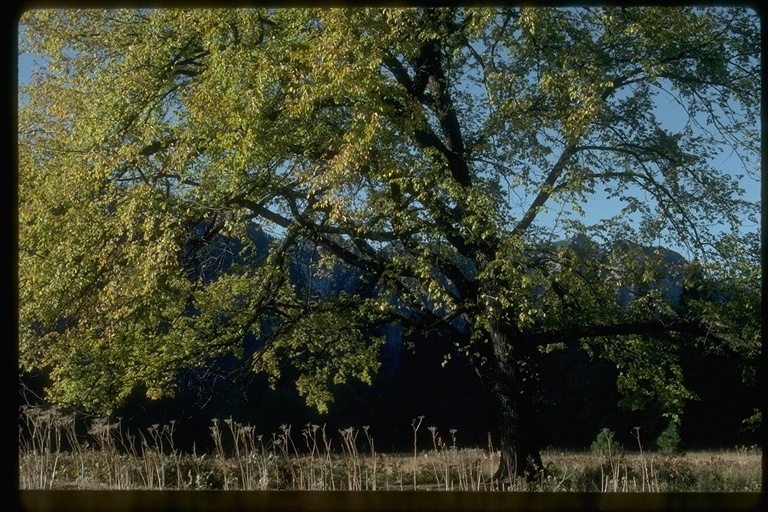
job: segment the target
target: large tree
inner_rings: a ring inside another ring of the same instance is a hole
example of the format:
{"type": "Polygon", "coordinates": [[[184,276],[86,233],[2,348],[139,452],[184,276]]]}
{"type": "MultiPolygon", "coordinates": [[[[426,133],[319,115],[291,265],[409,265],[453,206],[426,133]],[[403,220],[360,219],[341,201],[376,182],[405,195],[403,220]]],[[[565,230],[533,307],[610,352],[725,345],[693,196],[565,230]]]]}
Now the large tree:
{"type": "Polygon", "coordinates": [[[754,358],[760,350],[758,204],[745,199],[742,183],[759,181],[760,30],[757,15],[744,8],[619,8],[148,10],[36,10],[24,14],[22,49],[40,59],[19,100],[19,203],[20,369],[50,372],[49,399],[107,412],[139,387],[151,398],[173,394],[179,368],[202,366],[223,355],[242,355],[244,363],[277,379],[287,364],[299,371],[298,390],[322,410],[336,386],[350,378],[368,379],[377,369],[382,327],[397,323],[413,334],[436,331],[466,356],[498,402],[502,457],[498,478],[535,474],[542,467],[536,437],[536,361],[540,354],[573,344],[617,364],[620,388],[633,408],[655,403],[674,417],[689,396],[676,358],[679,349],[694,342],[754,358]],[[354,291],[330,291],[313,285],[340,267],[355,269],[354,291]],[[297,250],[311,248],[300,286],[290,277],[297,250]],[[265,256],[252,233],[257,228],[275,237],[265,256]],[[259,339],[256,353],[244,353],[245,339],[259,339]],[[676,248],[688,257],[673,259],[662,247],[676,248]]]}

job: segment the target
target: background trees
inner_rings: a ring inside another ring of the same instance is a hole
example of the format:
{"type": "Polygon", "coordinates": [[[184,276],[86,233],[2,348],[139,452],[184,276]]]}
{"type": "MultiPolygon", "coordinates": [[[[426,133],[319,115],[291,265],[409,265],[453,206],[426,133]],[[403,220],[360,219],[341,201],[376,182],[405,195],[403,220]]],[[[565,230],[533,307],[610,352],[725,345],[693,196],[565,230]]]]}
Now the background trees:
{"type": "Polygon", "coordinates": [[[173,394],[178,370],[231,355],[275,380],[291,366],[301,395],[322,410],[332,398],[332,388],[353,378],[369,382],[378,367],[385,326],[397,323],[412,334],[434,333],[447,343],[446,359],[463,353],[498,404],[503,462],[499,475],[536,471],[537,362],[542,354],[573,346],[615,363],[627,406],[642,408],[653,401],[674,417],[690,396],[680,371],[679,350],[701,341],[752,358],[759,352],[757,204],[744,199],[741,180],[758,179],[759,26],[748,9],[474,9],[33,11],[25,15],[26,48],[47,58],[26,89],[20,113],[20,368],[46,368],[52,374],[51,399],[108,411],[141,386],[150,398],[173,394]],[[324,277],[340,269],[356,269],[344,286],[322,286],[324,277]],[[269,232],[276,238],[265,251],[254,232],[269,232]],[[736,155],[724,169],[716,156],[726,149],[736,155]],[[663,245],[684,251],[687,258],[672,260],[663,245]],[[671,104],[683,118],[665,116],[671,104]],[[295,254],[309,252],[297,269],[295,254]]]}

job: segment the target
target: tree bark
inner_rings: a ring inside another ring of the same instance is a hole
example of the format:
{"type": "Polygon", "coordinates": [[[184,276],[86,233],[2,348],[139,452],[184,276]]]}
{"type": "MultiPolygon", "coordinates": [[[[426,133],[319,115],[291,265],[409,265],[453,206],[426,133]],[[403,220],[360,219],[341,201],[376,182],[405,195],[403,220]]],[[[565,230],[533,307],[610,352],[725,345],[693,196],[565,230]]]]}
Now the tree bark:
{"type": "Polygon", "coordinates": [[[490,321],[486,335],[488,342],[482,345],[479,356],[473,359],[473,365],[482,382],[490,391],[496,402],[499,433],[499,448],[501,455],[499,466],[492,480],[511,484],[521,478],[531,481],[539,478],[544,471],[540,453],[540,431],[535,399],[535,391],[532,386],[535,380],[535,375],[531,368],[532,361],[530,351],[536,347],[519,336],[511,325],[500,319],[504,317],[489,310],[490,321]]]}
{"type": "Polygon", "coordinates": [[[495,391],[494,394],[498,408],[498,425],[500,437],[499,441],[500,459],[499,466],[491,479],[499,482],[512,483],[521,478],[530,481],[538,479],[544,471],[540,453],[540,448],[538,431],[535,427],[537,422],[535,408],[529,393],[524,390],[507,388],[506,392],[495,391]]]}

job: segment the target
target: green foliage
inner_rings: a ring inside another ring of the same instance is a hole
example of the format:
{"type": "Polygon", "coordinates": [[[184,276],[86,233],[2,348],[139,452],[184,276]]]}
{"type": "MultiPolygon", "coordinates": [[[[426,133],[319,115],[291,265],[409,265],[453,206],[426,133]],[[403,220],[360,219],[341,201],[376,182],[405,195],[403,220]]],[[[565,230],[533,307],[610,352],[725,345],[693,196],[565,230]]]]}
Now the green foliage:
{"type": "Polygon", "coordinates": [[[661,453],[668,454],[677,453],[680,449],[682,441],[678,424],[674,421],[670,421],[667,427],[656,439],[656,446],[661,453]]]}
{"type": "Polygon", "coordinates": [[[743,420],[744,430],[755,431],[762,427],[762,410],[754,409],[752,415],[747,418],[743,420]]]}
{"type": "Polygon", "coordinates": [[[608,428],[602,428],[590,446],[590,452],[597,455],[601,455],[609,457],[615,456],[615,455],[623,450],[622,446],[614,441],[615,432],[608,428]]]}
{"type": "MultiPolygon", "coordinates": [[[[377,368],[382,325],[398,322],[415,332],[438,331],[470,356],[475,367],[492,379],[529,367],[531,352],[576,342],[619,366],[619,385],[632,408],[657,400],[673,417],[689,397],[675,356],[680,345],[704,338],[751,361],[760,354],[758,229],[752,224],[760,205],[745,201],[740,178],[717,167],[713,158],[725,149],[737,153],[748,183],[759,175],[760,50],[758,17],[745,8],[653,8],[585,9],[514,8],[32,10],[23,15],[22,51],[44,58],[22,91],[19,113],[19,357],[21,371],[46,370],[52,375],[51,400],[108,412],[141,386],[151,399],[174,394],[176,372],[229,356],[278,380],[286,364],[298,371],[297,388],[322,411],[336,387],[351,378],[368,381],[377,368]],[[688,277],[688,293],[682,305],[662,287],[664,255],[657,245],[673,245],[699,259],[674,270],[688,277]],[[656,92],[669,93],[687,121],[682,128],[660,119],[656,92]],[[345,293],[326,285],[340,268],[354,268],[360,275],[345,293]],[[254,241],[255,231],[274,236],[268,248],[254,241]],[[295,264],[306,266],[298,281],[295,264]]],[[[745,377],[755,375],[754,365],[745,364],[745,377]]]]}

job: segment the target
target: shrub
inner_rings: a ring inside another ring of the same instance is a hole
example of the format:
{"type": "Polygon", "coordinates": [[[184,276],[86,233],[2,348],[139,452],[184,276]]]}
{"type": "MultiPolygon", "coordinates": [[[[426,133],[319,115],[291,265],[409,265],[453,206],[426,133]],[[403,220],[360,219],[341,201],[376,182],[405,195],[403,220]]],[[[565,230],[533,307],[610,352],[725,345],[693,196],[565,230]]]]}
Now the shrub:
{"type": "Polygon", "coordinates": [[[597,435],[590,447],[591,452],[597,455],[605,455],[609,456],[614,455],[623,448],[612,440],[616,436],[613,431],[607,428],[603,428],[597,435]]]}
{"type": "Polygon", "coordinates": [[[666,429],[660,434],[656,440],[656,446],[661,453],[668,454],[678,453],[681,443],[681,439],[679,427],[675,421],[670,421],[670,422],[666,429]]]}

